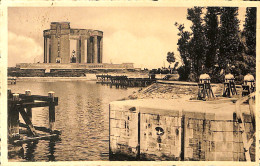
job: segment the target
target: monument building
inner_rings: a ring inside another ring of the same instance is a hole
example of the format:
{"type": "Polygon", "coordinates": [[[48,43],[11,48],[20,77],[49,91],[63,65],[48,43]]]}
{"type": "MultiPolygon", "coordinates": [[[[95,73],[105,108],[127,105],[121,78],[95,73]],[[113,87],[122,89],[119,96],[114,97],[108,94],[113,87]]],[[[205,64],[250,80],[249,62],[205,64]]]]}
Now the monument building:
{"type": "Polygon", "coordinates": [[[106,63],[103,62],[103,32],[98,30],[84,29],[70,29],[70,22],[51,22],[50,29],[48,29],[43,31],[44,43],[44,50],[43,63],[17,63],[16,66],[17,71],[15,71],[14,76],[38,76],[42,77],[47,76],[65,76],[72,77],[85,75],[82,73],[90,73],[94,71],[96,72],[101,71],[99,72],[106,71],[106,72],[113,71],[119,71],[126,70],[135,71],[133,63],[124,63],[120,64],[106,63]]]}
{"type": "Polygon", "coordinates": [[[98,30],[84,29],[74,29],[70,28],[70,22],[51,22],[50,29],[43,31],[44,41],[44,63],[82,63],[80,64],[89,63],[102,63],[103,55],[103,32],[98,30]],[[76,41],[76,50],[70,50],[70,46],[73,41],[76,41]]]}

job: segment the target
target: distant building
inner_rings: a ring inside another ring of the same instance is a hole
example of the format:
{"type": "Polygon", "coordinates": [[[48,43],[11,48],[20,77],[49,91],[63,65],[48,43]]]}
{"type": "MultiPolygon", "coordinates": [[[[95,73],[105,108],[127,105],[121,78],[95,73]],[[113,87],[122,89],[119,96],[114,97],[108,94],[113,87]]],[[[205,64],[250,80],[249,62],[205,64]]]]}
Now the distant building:
{"type": "Polygon", "coordinates": [[[98,30],[84,29],[70,29],[70,22],[51,22],[50,29],[43,31],[44,41],[44,63],[82,63],[80,64],[89,63],[102,63],[103,55],[103,32],[98,30]],[[70,50],[70,45],[72,40],[76,40],[76,45],[75,56],[71,57],[72,51],[74,50],[70,50]]]}
{"type": "Polygon", "coordinates": [[[42,77],[51,76],[65,76],[72,77],[85,75],[82,73],[90,73],[99,71],[102,72],[113,72],[125,70],[131,71],[135,71],[134,64],[132,63],[113,64],[107,63],[103,63],[103,33],[102,31],[86,29],[70,29],[70,22],[52,22],[49,30],[43,30],[44,42],[44,63],[17,63],[15,71],[9,71],[9,75],[14,76],[25,77],[38,76],[42,77]],[[72,49],[71,43],[74,39],[74,45],[76,42],[76,50],[72,49]]]}

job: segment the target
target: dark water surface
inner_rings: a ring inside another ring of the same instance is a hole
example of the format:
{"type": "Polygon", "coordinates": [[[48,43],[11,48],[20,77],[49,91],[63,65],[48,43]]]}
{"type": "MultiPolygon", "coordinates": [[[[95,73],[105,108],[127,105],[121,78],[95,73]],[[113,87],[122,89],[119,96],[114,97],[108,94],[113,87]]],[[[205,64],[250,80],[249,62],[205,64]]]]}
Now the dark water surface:
{"type": "MultiPolygon", "coordinates": [[[[111,101],[118,100],[131,94],[138,89],[134,88],[122,89],[111,88],[105,85],[97,84],[93,81],[68,81],[42,82],[34,80],[30,81],[20,81],[15,85],[8,85],[14,93],[24,93],[27,89],[31,90],[32,95],[42,95],[47,96],[49,91],[55,91],[55,96],[59,98],[59,104],[56,108],[56,118],[55,127],[62,132],[60,141],[41,140],[37,143],[25,144],[23,145],[24,153],[23,151],[24,156],[20,155],[9,157],[16,161],[76,161],[83,160],[87,161],[92,160],[108,160],[109,132],[109,104],[111,101]]],[[[33,109],[33,114],[32,121],[34,125],[48,127],[48,107],[44,108],[39,108],[33,109]]]]}

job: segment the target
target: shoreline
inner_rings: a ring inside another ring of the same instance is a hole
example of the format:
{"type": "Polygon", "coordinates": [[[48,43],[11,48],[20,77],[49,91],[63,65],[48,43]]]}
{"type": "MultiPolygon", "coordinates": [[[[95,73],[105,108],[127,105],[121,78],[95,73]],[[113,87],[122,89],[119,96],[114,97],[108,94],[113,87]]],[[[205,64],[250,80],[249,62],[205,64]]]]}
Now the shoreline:
{"type": "Polygon", "coordinates": [[[81,77],[16,77],[16,80],[19,81],[35,80],[40,81],[96,81],[96,76],[95,78],[81,77]]]}

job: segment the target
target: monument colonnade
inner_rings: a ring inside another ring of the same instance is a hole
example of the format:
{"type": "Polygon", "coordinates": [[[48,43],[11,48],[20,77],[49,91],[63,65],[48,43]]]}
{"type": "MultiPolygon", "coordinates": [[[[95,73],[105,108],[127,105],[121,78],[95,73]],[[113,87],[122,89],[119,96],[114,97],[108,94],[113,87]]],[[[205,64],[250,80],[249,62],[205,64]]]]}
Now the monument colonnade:
{"type": "Polygon", "coordinates": [[[50,29],[43,31],[44,41],[44,63],[102,63],[103,57],[103,33],[102,31],[87,29],[70,29],[70,22],[52,22],[50,29]],[[75,61],[72,61],[72,51],[70,48],[71,40],[76,40],[75,61]]]}

